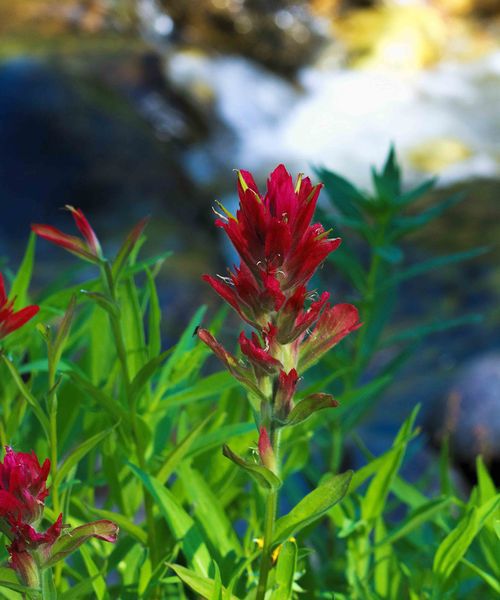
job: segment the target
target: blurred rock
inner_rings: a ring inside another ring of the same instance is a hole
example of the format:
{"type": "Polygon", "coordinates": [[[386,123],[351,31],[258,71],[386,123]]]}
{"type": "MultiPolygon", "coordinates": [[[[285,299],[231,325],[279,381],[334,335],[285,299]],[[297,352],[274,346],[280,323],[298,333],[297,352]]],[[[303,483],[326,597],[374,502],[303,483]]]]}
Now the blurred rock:
{"type": "MultiPolygon", "coordinates": [[[[242,55],[288,77],[292,77],[300,67],[311,62],[322,41],[322,37],[318,31],[307,2],[286,0],[163,0],[160,2],[174,22],[177,36],[184,44],[224,53],[242,55]]],[[[250,95],[254,92],[249,90],[250,95]]]]}
{"type": "Polygon", "coordinates": [[[465,144],[458,139],[450,138],[436,138],[438,139],[429,140],[413,148],[409,151],[408,156],[410,163],[415,169],[432,174],[437,174],[447,168],[471,157],[472,153],[471,149],[465,144]]]}
{"type": "Polygon", "coordinates": [[[453,453],[459,461],[473,466],[476,455],[481,454],[487,462],[500,461],[500,352],[491,352],[480,356],[467,363],[456,376],[447,395],[441,428],[437,432],[438,438],[449,434],[453,453]]]}

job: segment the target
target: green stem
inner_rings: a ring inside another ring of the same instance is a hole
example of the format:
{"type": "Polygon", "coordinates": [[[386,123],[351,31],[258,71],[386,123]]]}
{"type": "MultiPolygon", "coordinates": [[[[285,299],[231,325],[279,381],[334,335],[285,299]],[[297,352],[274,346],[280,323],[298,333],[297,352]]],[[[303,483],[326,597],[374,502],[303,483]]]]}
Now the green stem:
{"type": "Polygon", "coordinates": [[[271,547],[273,536],[277,505],[278,495],[277,490],[271,490],[268,494],[266,501],[265,517],[264,524],[264,539],[261,559],[259,580],[257,589],[256,600],[264,600],[266,594],[268,578],[272,560],[271,553],[271,547]]]}
{"type": "MultiPolygon", "coordinates": [[[[58,462],[58,444],[57,421],[57,416],[58,402],[56,390],[56,366],[52,359],[51,352],[49,352],[48,361],[48,400],[49,422],[50,449],[51,469],[51,478],[53,483],[56,477],[58,462]]],[[[53,507],[56,514],[60,513],[60,502],[59,491],[56,486],[52,485],[51,488],[53,507]]]]}
{"type": "MultiPolygon", "coordinates": [[[[272,565],[272,557],[271,555],[278,500],[278,490],[269,490],[266,501],[264,521],[263,545],[261,558],[259,579],[256,596],[256,600],[264,600],[266,594],[269,572],[272,565]]],[[[271,431],[271,442],[276,460],[276,465],[277,475],[279,475],[280,467],[279,455],[281,430],[271,431]]]]}

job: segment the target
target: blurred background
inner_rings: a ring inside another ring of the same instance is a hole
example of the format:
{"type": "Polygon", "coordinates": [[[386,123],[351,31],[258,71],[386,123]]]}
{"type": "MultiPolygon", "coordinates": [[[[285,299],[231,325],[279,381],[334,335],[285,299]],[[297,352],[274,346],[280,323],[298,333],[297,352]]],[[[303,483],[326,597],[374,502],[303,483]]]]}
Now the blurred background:
{"type": "MultiPolygon", "coordinates": [[[[17,266],[27,241],[30,222],[47,222],[71,231],[70,217],[59,208],[68,203],[83,208],[111,255],[126,232],[142,215],[151,214],[147,253],[173,251],[160,276],[167,346],[173,342],[201,301],[218,307],[218,301],[199,279],[201,272],[221,272],[231,256],[212,224],[211,204],[215,198],[234,208],[234,168],[251,169],[260,183],[277,163],[284,162],[292,172],[311,173],[314,167],[330,168],[364,188],[370,186],[370,164],[381,166],[393,142],[403,169],[405,186],[415,185],[432,175],[440,176],[435,196],[461,189],[467,198],[408,241],[408,260],[489,244],[492,249],[481,257],[402,287],[396,325],[444,313],[451,317],[472,312],[484,315],[484,320],[429,337],[425,351],[409,363],[390,395],[402,413],[419,401],[425,403],[429,440],[447,419],[454,419],[458,451],[466,463],[480,448],[494,459],[500,457],[500,345],[498,337],[500,288],[497,241],[500,237],[500,0],[309,0],[20,0],[0,3],[0,254],[4,268],[17,266]],[[463,416],[457,421],[453,406],[459,393],[463,416]]],[[[74,268],[74,259],[46,243],[38,242],[36,283],[40,288],[74,268]]],[[[376,452],[393,438],[374,418],[365,431],[368,446],[376,452]]],[[[331,272],[327,285],[341,302],[348,293],[331,272]]]]}

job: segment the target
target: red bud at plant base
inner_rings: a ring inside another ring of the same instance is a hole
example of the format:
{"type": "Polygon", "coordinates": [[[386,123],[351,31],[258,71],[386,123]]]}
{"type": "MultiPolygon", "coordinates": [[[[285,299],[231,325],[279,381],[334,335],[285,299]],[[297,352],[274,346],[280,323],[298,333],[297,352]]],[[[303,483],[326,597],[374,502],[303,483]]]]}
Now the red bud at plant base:
{"type": "Polygon", "coordinates": [[[268,433],[265,427],[261,427],[259,432],[258,449],[262,464],[267,468],[274,473],[276,473],[277,467],[276,463],[276,459],[271,443],[268,433]]]}
{"type": "Polygon", "coordinates": [[[13,310],[14,300],[9,301],[6,294],[3,277],[0,272],[0,339],[4,338],[5,336],[21,327],[38,313],[39,307],[35,305],[26,307],[18,311],[13,310]]]}
{"type": "Polygon", "coordinates": [[[100,243],[95,233],[82,211],[71,206],[67,205],[65,208],[72,213],[76,225],[83,237],[83,239],[72,235],[66,234],[54,227],[48,225],[38,224],[33,224],[32,229],[37,235],[57,245],[90,262],[97,263],[102,259],[102,253],[100,243]]]}
{"type": "Polygon", "coordinates": [[[16,570],[25,584],[31,587],[38,587],[40,570],[53,564],[67,555],[90,537],[94,537],[112,542],[116,541],[118,527],[110,521],[97,521],[63,533],[69,527],[63,524],[63,518],[61,513],[55,522],[44,532],[39,532],[35,527],[43,516],[44,502],[49,493],[46,482],[50,469],[50,462],[47,458],[41,466],[34,452],[30,454],[14,451],[7,446],[4,460],[0,462],[0,530],[11,540],[8,548],[11,566],[16,570]]]}

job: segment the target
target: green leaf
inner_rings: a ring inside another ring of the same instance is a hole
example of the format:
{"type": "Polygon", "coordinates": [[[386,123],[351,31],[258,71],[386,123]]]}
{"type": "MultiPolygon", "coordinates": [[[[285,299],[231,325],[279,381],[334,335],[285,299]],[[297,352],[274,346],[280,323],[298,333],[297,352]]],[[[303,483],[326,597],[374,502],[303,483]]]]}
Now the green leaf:
{"type": "Polygon", "coordinates": [[[195,571],[199,575],[208,577],[211,561],[209,552],[204,542],[203,536],[195,522],[184,509],[176,497],[159,481],[131,463],[128,463],[133,472],[143,483],[153,498],[173,535],[181,542],[182,550],[187,562],[195,571]]]}
{"type": "Polygon", "coordinates": [[[118,281],[122,273],[133,250],[140,239],[144,229],[149,221],[149,216],[140,220],[134,227],[127,236],[116,257],[113,262],[112,268],[113,280],[118,281]]]}
{"type": "Polygon", "coordinates": [[[30,235],[26,250],[20,266],[11,287],[10,294],[10,298],[16,298],[16,307],[24,307],[28,302],[28,292],[31,281],[33,270],[35,252],[36,236],[33,232],[30,235]]]}
{"type": "Polygon", "coordinates": [[[76,304],[76,296],[72,296],[56,334],[55,338],[52,343],[49,344],[50,362],[51,365],[57,366],[59,362],[70,332],[71,325],[74,315],[76,304]]]}
{"type": "Polygon", "coordinates": [[[362,214],[360,207],[369,202],[365,195],[346,179],[336,173],[321,168],[315,170],[317,175],[324,183],[326,191],[332,203],[344,216],[355,219],[360,219],[362,214]]]}
{"type": "Polygon", "coordinates": [[[461,561],[473,540],[478,534],[488,519],[497,509],[500,504],[500,494],[489,500],[479,508],[474,506],[467,511],[458,524],[447,536],[441,543],[436,552],[434,557],[433,570],[438,576],[444,580],[450,577],[458,563],[461,561]]]}
{"type": "Polygon", "coordinates": [[[155,411],[162,411],[168,408],[181,406],[202,400],[208,399],[225,391],[234,387],[239,383],[232,377],[230,373],[223,371],[208,376],[199,380],[192,386],[169,395],[161,401],[155,409],[155,411]]]}
{"type": "Polygon", "coordinates": [[[500,582],[498,578],[488,573],[476,565],[462,557],[461,562],[466,565],[477,575],[483,579],[498,595],[500,598],[500,582]]]}
{"type": "Polygon", "coordinates": [[[107,429],[87,439],[75,448],[68,456],[61,466],[57,470],[53,484],[56,488],[61,485],[65,478],[74,466],[78,465],[81,459],[106,437],[111,433],[112,429],[107,429]]]}
{"type": "Polygon", "coordinates": [[[400,217],[394,220],[394,231],[392,235],[392,239],[396,239],[410,232],[423,227],[425,225],[439,216],[451,207],[464,200],[466,195],[462,193],[458,193],[437,203],[433,206],[416,215],[400,217]]]}
{"type": "Polygon", "coordinates": [[[365,496],[362,501],[361,508],[362,519],[369,521],[378,518],[382,513],[384,509],[387,497],[391,488],[392,482],[398,471],[402,462],[406,449],[406,444],[401,442],[411,436],[413,426],[420,407],[417,405],[412,412],[410,416],[404,423],[400,429],[394,441],[394,446],[398,446],[398,450],[392,453],[386,455],[384,460],[379,467],[369,486],[365,496]]]}
{"type": "Polygon", "coordinates": [[[338,406],[338,402],[330,394],[320,393],[316,393],[308,396],[295,405],[286,420],[285,425],[290,426],[296,425],[305,421],[313,414],[320,410],[328,408],[334,408],[338,406]]]}
{"type": "Polygon", "coordinates": [[[199,472],[184,463],[179,470],[179,477],[185,492],[185,496],[193,507],[193,515],[203,528],[207,537],[222,559],[231,552],[241,555],[241,546],[232,525],[221,504],[219,499],[199,472]]]}
{"type": "MultiPolygon", "coordinates": [[[[216,582],[206,576],[202,576],[195,572],[180,565],[174,564],[168,564],[168,567],[172,569],[182,581],[192,589],[196,593],[206,600],[212,600],[216,589],[216,582]]],[[[232,594],[231,594],[224,588],[222,588],[223,597],[229,600],[238,600],[238,598],[232,594]]]]}
{"type": "Polygon", "coordinates": [[[44,431],[48,440],[49,437],[49,430],[50,428],[48,419],[40,405],[36,399],[31,393],[21,377],[13,363],[3,354],[0,354],[0,357],[10,372],[19,391],[23,397],[31,407],[33,411],[44,431]]]}
{"type": "Polygon", "coordinates": [[[416,200],[424,196],[435,186],[438,178],[434,177],[430,179],[425,181],[418,186],[402,194],[396,199],[396,203],[400,206],[404,206],[410,204],[416,200]]]}
{"type": "Polygon", "coordinates": [[[382,539],[377,545],[393,544],[400,539],[405,537],[417,529],[420,529],[423,524],[434,519],[434,517],[440,513],[451,504],[453,503],[453,497],[445,497],[431,500],[418,508],[408,517],[402,525],[382,539]]]}
{"type": "Polygon", "coordinates": [[[161,354],[154,357],[144,364],[136,374],[130,385],[129,392],[129,400],[132,406],[136,406],[143,390],[151,378],[157,371],[170,352],[169,349],[161,354]]]}
{"type": "Polygon", "coordinates": [[[101,572],[93,560],[90,553],[86,547],[80,547],[80,553],[82,557],[89,575],[92,580],[92,586],[97,600],[105,600],[107,593],[107,587],[106,582],[101,572]]]}
{"type": "Polygon", "coordinates": [[[431,334],[466,325],[479,324],[484,320],[479,314],[469,314],[458,318],[452,319],[444,319],[427,324],[422,325],[399,332],[383,340],[382,343],[383,347],[389,346],[393,344],[412,340],[413,341],[419,340],[431,334]]]}
{"type": "Polygon", "coordinates": [[[255,425],[252,423],[237,423],[235,424],[231,424],[220,427],[203,435],[198,436],[191,446],[190,450],[188,451],[187,456],[191,457],[195,456],[212,448],[222,446],[224,442],[234,437],[244,435],[255,430],[255,425]]]}
{"type": "Polygon", "coordinates": [[[53,577],[53,573],[50,569],[46,569],[42,571],[41,578],[42,596],[43,600],[57,600],[57,593],[53,577]]]}
{"type": "Polygon", "coordinates": [[[159,469],[156,475],[157,480],[163,483],[165,483],[174,472],[191,447],[194,442],[199,436],[200,432],[204,430],[210,420],[214,417],[211,413],[188,434],[163,458],[161,467],[159,469]]]}
{"type": "Polygon", "coordinates": [[[161,309],[154,277],[148,268],[146,271],[148,289],[149,291],[149,311],[148,334],[148,351],[150,360],[161,353],[161,309]]]}
{"type": "Polygon", "coordinates": [[[233,452],[225,443],[223,446],[223,454],[224,456],[249,473],[260,486],[267,490],[276,490],[281,486],[282,482],[275,474],[264,466],[248,462],[233,452]]]}
{"type": "Polygon", "coordinates": [[[296,542],[292,540],[286,540],[283,544],[280,550],[275,570],[274,585],[270,596],[270,600],[292,600],[294,577],[297,564],[297,555],[298,551],[296,542]]]}
{"type": "Polygon", "coordinates": [[[275,525],[273,544],[282,542],[300,531],[307,526],[320,518],[335,505],[342,500],[346,493],[353,475],[352,470],[345,473],[327,478],[327,480],[307,495],[286,515],[278,519],[275,525]]]}
{"type": "Polygon", "coordinates": [[[199,326],[206,311],[206,306],[201,306],[196,312],[185,329],[179,341],[175,347],[169,359],[162,369],[160,376],[160,382],[158,386],[160,390],[168,385],[172,373],[181,356],[192,348],[197,341],[197,338],[194,338],[195,329],[199,326]]]}
{"type": "Polygon", "coordinates": [[[118,421],[122,420],[126,423],[128,423],[130,419],[130,415],[116,399],[99,388],[92,384],[93,383],[81,374],[71,370],[67,375],[77,387],[90,396],[97,404],[102,406],[112,417],[118,421]]]}
{"type": "Polygon", "coordinates": [[[401,282],[423,274],[441,267],[471,259],[484,254],[490,251],[490,247],[484,246],[469,250],[455,253],[430,259],[403,270],[381,282],[378,286],[379,291],[388,289],[395,286],[401,282]]]}
{"type": "Polygon", "coordinates": [[[393,203],[400,193],[401,181],[400,167],[398,165],[394,146],[391,145],[386,161],[382,170],[379,174],[374,168],[372,171],[372,177],[376,192],[379,200],[383,200],[388,203],[393,203]]]}

